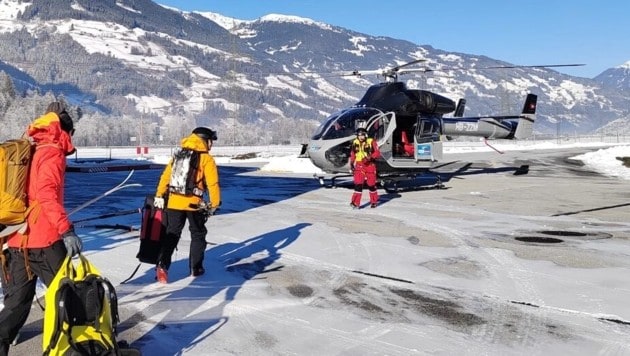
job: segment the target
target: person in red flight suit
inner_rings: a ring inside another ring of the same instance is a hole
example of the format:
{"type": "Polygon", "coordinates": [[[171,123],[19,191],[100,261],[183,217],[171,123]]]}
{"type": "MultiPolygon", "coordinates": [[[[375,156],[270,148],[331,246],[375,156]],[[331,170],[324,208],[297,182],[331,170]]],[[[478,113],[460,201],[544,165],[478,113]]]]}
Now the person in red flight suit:
{"type": "Polygon", "coordinates": [[[369,191],[370,208],[376,208],[378,201],[378,195],[376,187],[377,175],[377,171],[375,163],[376,159],[381,157],[376,141],[374,139],[367,136],[367,130],[363,128],[359,128],[356,132],[357,137],[353,141],[351,145],[350,160],[350,167],[353,174],[354,187],[354,191],[352,195],[350,205],[354,208],[359,208],[362,196],[363,188],[366,184],[369,191]]]}
{"type": "Polygon", "coordinates": [[[10,343],[15,339],[19,331],[27,320],[36,291],[36,284],[39,277],[47,287],[51,283],[67,255],[72,257],[82,250],[82,241],[76,234],[64,208],[64,183],[66,163],[66,157],[75,151],[71,138],[74,131],[73,121],[60,102],[53,102],[49,106],[46,114],[33,121],[26,130],[35,145],[31,161],[28,179],[27,192],[30,212],[27,217],[26,230],[11,234],[6,241],[8,248],[3,251],[1,280],[4,297],[4,306],[0,313],[0,355],[7,355],[10,343]]]}

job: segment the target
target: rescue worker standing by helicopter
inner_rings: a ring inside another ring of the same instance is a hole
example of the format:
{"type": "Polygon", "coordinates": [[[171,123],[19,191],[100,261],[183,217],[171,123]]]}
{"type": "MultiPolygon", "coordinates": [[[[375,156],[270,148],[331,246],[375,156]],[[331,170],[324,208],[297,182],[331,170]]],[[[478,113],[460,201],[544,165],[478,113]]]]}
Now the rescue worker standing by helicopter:
{"type": "Polygon", "coordinates": [[[369,138],[366,129],[361,127],[356,130],[356,137],[352,142],[350,156],[350,168],[353,175],[354,187],[354,191],[352,196],[350,205],[354,208],[359,208],[362,196],[363,186],[367,185],[369,193],[370,208],[376,208],[378,201],[378,195],[376,186],[377,176],[377,172],[375,160],[381,156],[377,143],[373,138],[369,138]]]}

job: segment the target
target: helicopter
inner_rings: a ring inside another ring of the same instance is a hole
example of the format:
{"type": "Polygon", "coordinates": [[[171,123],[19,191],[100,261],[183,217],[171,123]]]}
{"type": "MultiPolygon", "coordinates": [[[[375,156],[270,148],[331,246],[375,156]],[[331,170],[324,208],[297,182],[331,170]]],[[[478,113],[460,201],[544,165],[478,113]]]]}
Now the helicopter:
{"type": "MultiPolygon", "coordinates": [[[[312,163],[327,174],[332,175],[331,186],[335,187],[335,179],[350,176],[349,160],[351,143],[358,128],[366,129],[370,137],[377,141],[381,156],[376,162],[378,181],[382,187],[396,189],[398,182],[413,179],[420,175],[432,173],[436,176],[436,187],[444,188],[438,170],[452,169],[456,173],[468,169],[470,165],[459,162],[443,162],[443,141],[456,136],[471,136],[486,139],[525,139],[531,136],[536,118],[537,95],[531,93],[526,96],[523,108],[520,113],[513,115],[494,115],[471,117],[463,117],[466,99],[460,98],[457,103],[449,98],[427,90],[408,89],[405,83],[398,81],[398,76],[405,73],[434,71],[427,68],[409,68],[413,65],[426,60],[419,59],[404,64],[383,69],[364,71],[357,70],[341,75],[358,76],[374,73],[385,78],[384,82],[370,86],[360,100],[354,105],[332,114],[316,129],[309,142],[302,150],[312,163]],[[452,117],[443,116],[452,113],[452,117]]],[[[483,69],[530,67],[576,66],[580,64],[561,65],[513,66],[488,67],[483,69]]],[[[526,174],[528,166],[521,166],[514,174],[526,174]]],[[[315,174],[321,185],[325,185],[324,176],[315,174]]]]}

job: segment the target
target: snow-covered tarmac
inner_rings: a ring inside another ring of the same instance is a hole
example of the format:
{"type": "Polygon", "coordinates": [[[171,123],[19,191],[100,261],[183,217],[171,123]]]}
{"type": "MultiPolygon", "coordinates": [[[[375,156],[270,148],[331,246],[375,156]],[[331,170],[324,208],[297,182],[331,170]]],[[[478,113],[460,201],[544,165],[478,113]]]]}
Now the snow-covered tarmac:
{"type": "MultiPolygon", "coordinates": [[[[185,231],[170,274],[172,282],[165,286],[154,283],[152,267],[144,264],[132,282],[120,285],[136,265],[137,233],[112,230],[83,230],[87,256],[114,282],[120,297],[121,337],[148,355],[436,355],[624,355],[630,353],[630,181],[600,174],[569,158],[596,150],[591,148],[558,148],[549,150],[466,153],[449,156],[472,161],[487,169],[457,176],[445,182],[447,189],[388,193],[381,190],[382,205],[375,209],[351,210],[348,205],[351,189],[321,189],[310,174],[265,172],[239,165],[221,166],[224,205],[221,214],[210,218],[206,262],[207,274],[196,279],[186,276],[189,235],[185,231]],[[529,174],[514,176],[508,168],[529,164],[529,174]]],[[[36,354],[40,349],[41,314],[35,305],[25,332],[32,336],[13,349],[13,355],[36,354]]],[[[147,195],[153,191],[156,177],[141,174],[147,195]]],[[[135,205],[145,191],[125,196],[135,205]]]]}

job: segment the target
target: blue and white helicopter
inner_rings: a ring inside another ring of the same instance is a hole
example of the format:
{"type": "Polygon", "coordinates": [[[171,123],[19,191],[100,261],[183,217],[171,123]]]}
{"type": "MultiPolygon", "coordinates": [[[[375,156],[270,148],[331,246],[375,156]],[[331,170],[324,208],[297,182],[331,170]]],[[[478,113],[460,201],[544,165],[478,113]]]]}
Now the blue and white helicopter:
{"type": "MultiPolygon", "coordinates": [[[[336,178],[348,176],[350,147],[357,128],[366,128],[369,136],[376,140],[382,155],[376,162],[379,180],[382,186],[396,187],[397,182],[440,170],[460,171],[468,167],[460,162],[443,162],[443,143],[445,139],[460,136],[471,136],[486,139],[525,139],[531,136],[536,118],[537,95],[527,94],[522,111],[513,115],[493,115],[473,117],[463,117],[466,100],[461,98],[457,103],[446,97],[426,90],[408,89],[405,83],[397,81],[399,74],[432,71],[425,68],[409,68],[413,65],[425,60],[421,59],[389,68],[367,71],[355,71],[345,74],[357,76],[375,74],[384,77],[386,81],[371,86],[358,103],[331,115],[316,130],[307,146],[303,147],[303,153],[309,157],[313,164],[332,177],[332,187],[336,178]],[[450,117],[444,116],[452,113],[450,117]]],[[[514,66],[490,67],[484,69],[504,68],[574,66],[568,65],[514,66]]],[[[316,176],[323,186],[326,176],[316,176]]],[[[443,187],[438,173],[436,186],[443,187]]],[[[527,167],[520,167],[519,174],[526,173],[527,167]]]]}

